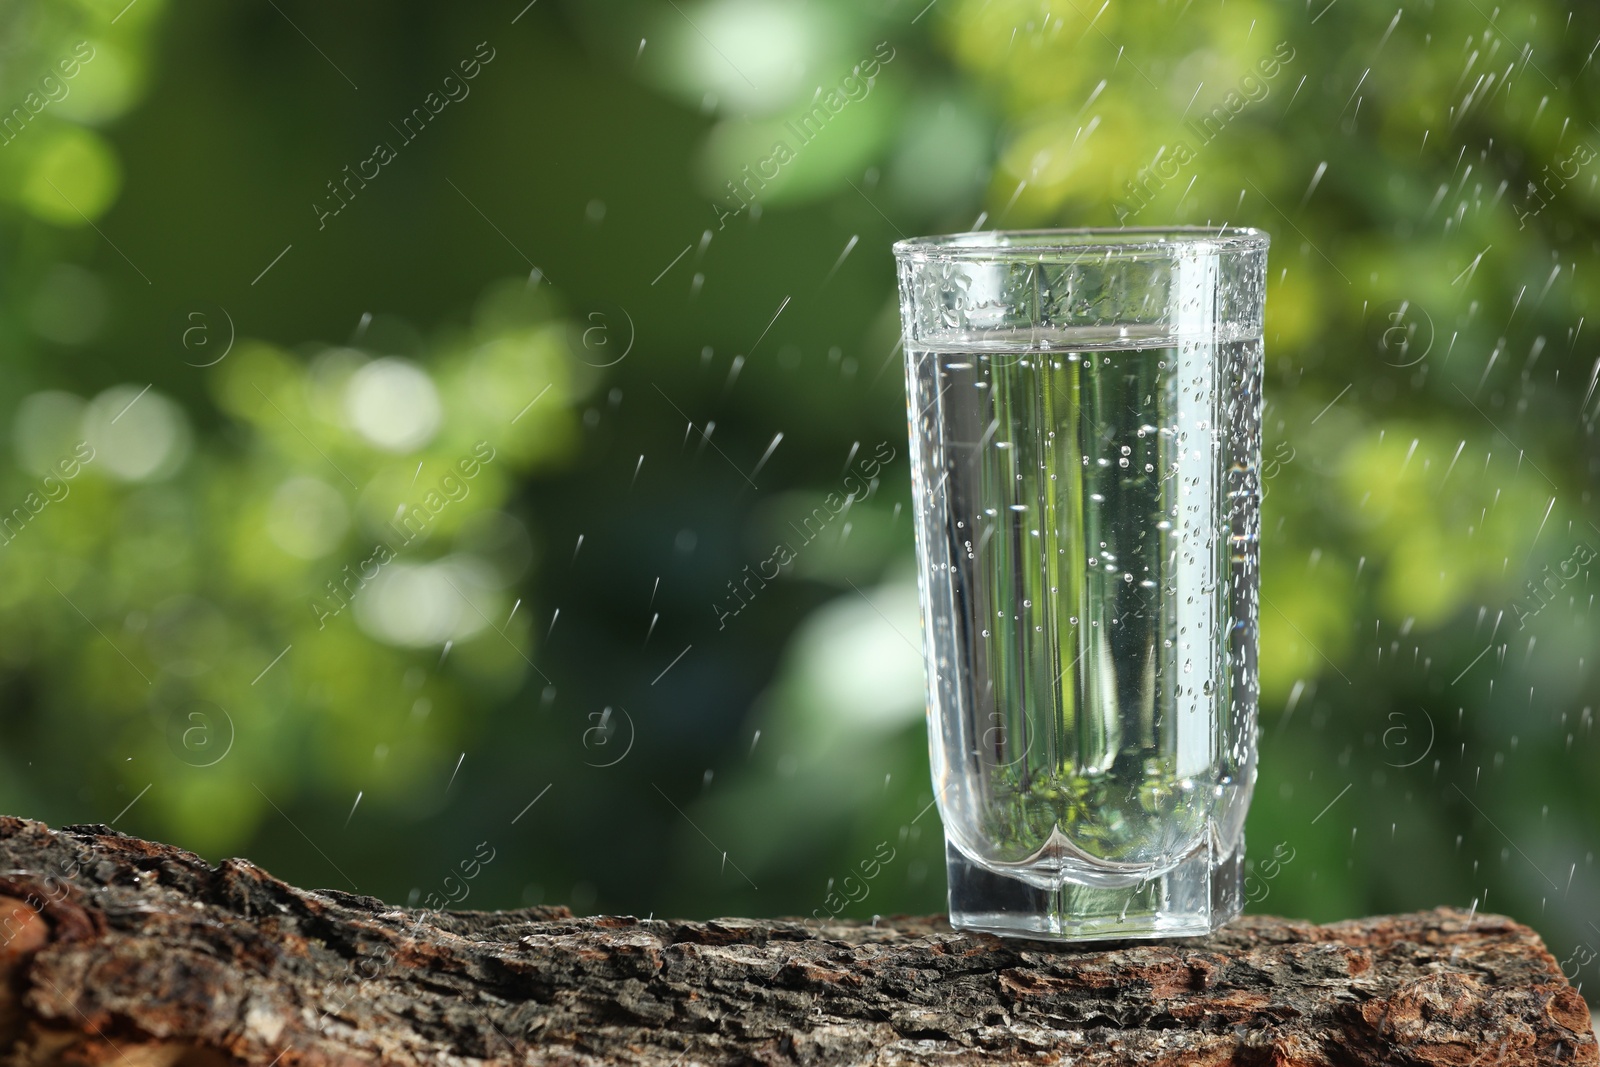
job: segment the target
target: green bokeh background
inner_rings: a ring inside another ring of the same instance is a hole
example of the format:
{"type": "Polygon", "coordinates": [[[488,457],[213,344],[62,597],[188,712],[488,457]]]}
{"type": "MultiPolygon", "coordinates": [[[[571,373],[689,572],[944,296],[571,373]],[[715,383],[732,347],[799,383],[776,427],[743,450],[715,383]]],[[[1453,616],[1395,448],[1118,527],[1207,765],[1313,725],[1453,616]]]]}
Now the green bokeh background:
{"type": "Polygon", "coordinates": [[[1188,2],[1044,4],[1003,0],[480,4],[11,0],[1,5],[0,107],[15,107],[0,146],[0,327],[9,387],[0,409],[0,506],[14,511],[0,553],[0,810],[60,823],[107,822],[217,858],[245,854],[285,878],[407,901],[683,915],[814,913],[861,863],[894,851],[846,915],[941,909],[942,840],[928,778],[891,241],[902,235],[991,227],[1234,222],[1273,232],[1268,298],[1260,776],[1247,830],[1253,856],[1282,855],[1254,908],[1320,920],[1449,904],[1508,913],[1537,927],[1571,976],[1600,989],[1593,587],[1597,277],[1600,12],[1558,5],[1188,2]],[[735,616],[729,590],[880,445],[894,450],[878,481],[735,616]],[[839,109],[742,211],[726,189],[830,89],[839,109]],[[361,570],[399,508],[428,507],[426,528],[337,612],[326,584],[361,570]],[[382,140],[397,147],[375,178],[330,193],[382,140]],[[82,441],[95,454],[68,479],[44,477],[82,441]],[[843,79],[875,52],[882,64],[870,85],[843,79]],[[430,119],[410,141],[394,128],[420,106],[430,119]],[[85,40],[92,55],[67,79],[58,64],[85,40]],[[446,482],[482,441],[494,458],[446,482]]]}

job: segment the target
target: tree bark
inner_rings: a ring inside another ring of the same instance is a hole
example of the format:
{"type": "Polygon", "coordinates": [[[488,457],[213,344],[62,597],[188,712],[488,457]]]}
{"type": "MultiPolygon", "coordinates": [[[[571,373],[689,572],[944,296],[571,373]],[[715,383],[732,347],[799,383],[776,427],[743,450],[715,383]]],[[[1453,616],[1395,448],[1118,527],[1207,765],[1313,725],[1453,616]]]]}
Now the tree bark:
{"type": "Polygon", "coordinates": [[[1444,910],[1323,925],[1251,916],[1208,938],[1063,949],[952,931],[942,917],[881,919],[872,923],[731,919],[702,922],[573,917],[563,908],[447,913],[397,908],[371,897],[293,888],[243,860],[212,866],[193,854],[91,825],[52,831],[41,823],[0,817],[0,1065],[66,1064],[161,1066],[516,1063],[589,1065],[792,1064],[1429,1064],[1600,1064],[1587,1009],[1533,931],[1506,918],[1444,910]]]}

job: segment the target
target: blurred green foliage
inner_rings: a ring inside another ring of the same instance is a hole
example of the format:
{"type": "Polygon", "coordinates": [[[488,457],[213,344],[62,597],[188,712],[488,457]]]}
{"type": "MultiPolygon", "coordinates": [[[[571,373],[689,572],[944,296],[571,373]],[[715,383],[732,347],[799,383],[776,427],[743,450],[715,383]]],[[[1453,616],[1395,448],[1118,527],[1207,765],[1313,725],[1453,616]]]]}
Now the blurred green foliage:
{"type": "Polygon", "coordinates": [[[1532,0],[1508,6],[1177,0],[1080,6],[1004,0],[382,5],[10,0],[1,5],[0,107],[13,108],[0,150],[0,323],[10,370],[0,504],[12,518],[0,548],[0,809],[56,822],[103,821],[220,857],[242,852],[291,879],[418,901],[486,838],[498,851],[471,888],[472,907],[560,901],[588,911],[808,914],[833,906],[835,883],[873,861],[850,914],[941,908],[942,843],[928,778],[891,240],[965,228],[1231,222],[1274,233],[1268,303],[1260,775],[1248,830],[1253,854],[1290,853],[1258,908],[1319,919],[1453,903],[1510,913],[1538,927],[1581,981],[1575,950],[1600,944],[1591,573],[1571,562],[1595,546],[1594,256],[1600,231],[1595,10],[1532,0]],[[772,579],[748,578],[880,442],[895,450],[876,481],[772,579]],[[412,140],[390,131],[483,42],[497,57],[412,140]],[[405,140],[377,177],[330,191],[376,142],[405,140]],[[831,90],[842,102],[812,138],[793,133],[831,90]],[[793,153],[775,177],[750,180],[781,139],[793,153]],[[843,81],[869,56],[881,59],[871,83],[843,81]],[[330,192],[349,204],[318,228],[330,192]],[[392,524],[422,507],[409,540],[392,524]]]}

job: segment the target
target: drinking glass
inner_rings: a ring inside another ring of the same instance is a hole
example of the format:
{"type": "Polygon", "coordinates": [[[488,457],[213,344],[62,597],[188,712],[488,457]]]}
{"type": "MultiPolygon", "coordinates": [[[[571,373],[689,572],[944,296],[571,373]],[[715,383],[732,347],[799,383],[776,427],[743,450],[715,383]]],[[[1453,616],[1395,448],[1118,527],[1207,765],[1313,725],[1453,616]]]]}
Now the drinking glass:
{"type": "Polygon", "coordinates": [[[946,836],[950,922],[959,928],[1056,941],[1183,936],[1210,933],[1241,911],[1245,816],[1255,777],[1262,334],[1267,235],[1251,228],[986,231],[897,242],[933,778],[946,836]]]}

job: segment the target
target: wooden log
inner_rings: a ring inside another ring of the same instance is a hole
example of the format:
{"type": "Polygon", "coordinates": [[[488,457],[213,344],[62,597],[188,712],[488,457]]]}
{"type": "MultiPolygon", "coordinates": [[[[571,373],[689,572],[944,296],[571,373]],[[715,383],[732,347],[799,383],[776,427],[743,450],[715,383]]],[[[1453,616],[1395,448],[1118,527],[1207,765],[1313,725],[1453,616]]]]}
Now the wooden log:
{"type": "Polygon", "coordinates": [[[1170,942],[1123,942],[1068,949],[952,931],[942,918],[891,917],[870,923],[727,919],[702,922],[571,916],[563,907],[449,914],[393,907],[375,898],[293,888],[243,860],[212,866],[193,854],[89,825],[54,832],[41,823],[0,817],[0,1065],[80,1064],[173,1067],[503,1063],[688,1067],[692,1064],[1096,1064],[1449,1065],[1600,1064],[1587,1009],[1533,931],[1506,918],[1447,909],[1325,925],[1258,916],[1240,920],[1213,937],[1170,942]]]}

